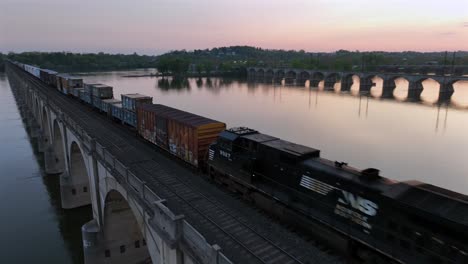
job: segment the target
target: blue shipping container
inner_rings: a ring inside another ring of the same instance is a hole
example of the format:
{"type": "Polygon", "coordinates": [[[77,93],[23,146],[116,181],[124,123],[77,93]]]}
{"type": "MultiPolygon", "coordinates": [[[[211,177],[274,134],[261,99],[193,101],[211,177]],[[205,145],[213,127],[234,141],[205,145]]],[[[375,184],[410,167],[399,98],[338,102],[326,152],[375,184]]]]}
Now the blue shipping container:
{"type": "Polygon", "coordinates": [[[127,109],[124,109],[124,123],[125,123],[133,127],[136,127],[137,120],[136,117],[136,113],[127,109]]]}
{"type": "Polygon", "coordinates": [[[123,122],[123,108],[121,103],[111,104],[112,111],[112,115],[114,118],[119,120],[123,122]]]}
{"type": "Polygon", "coordinates": [[[101,98],[93,96],[92,97],[92,105],[96,108],[100,110],[101,108],[101,100],[102,102],[101,98]]]}

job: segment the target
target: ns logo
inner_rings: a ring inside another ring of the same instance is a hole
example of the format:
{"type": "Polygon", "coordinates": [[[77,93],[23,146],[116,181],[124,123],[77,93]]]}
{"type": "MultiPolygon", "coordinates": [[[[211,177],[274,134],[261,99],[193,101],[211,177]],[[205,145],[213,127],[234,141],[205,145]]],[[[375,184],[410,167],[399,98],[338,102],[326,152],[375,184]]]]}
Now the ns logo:
{"type": "Polygon", "coordinates": [[[369,216],[375,216],[377,213],[377,209],[379,208],[377,204],[373,202],[356,195],[356,196],[353,194],[349,192],[342,190],[341,194],[343,196],[338,199],[338,202],[347,205],[349,205],[363,213],[369,216]]]}

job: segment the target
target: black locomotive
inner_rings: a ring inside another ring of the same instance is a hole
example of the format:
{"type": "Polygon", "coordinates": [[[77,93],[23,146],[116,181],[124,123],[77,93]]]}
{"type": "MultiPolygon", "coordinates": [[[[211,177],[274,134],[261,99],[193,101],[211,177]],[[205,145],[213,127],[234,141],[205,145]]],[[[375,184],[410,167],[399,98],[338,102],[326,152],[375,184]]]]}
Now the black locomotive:
{"type": "Polygon", "coordinates": [[[337,249],[346,252],[352,259],[368,263],[468,263],[468,197],[431,185],[415,181],[405,182],[396,182],[380,176],[378,170],[370,168],[360,171],[340,162],[334,162],[321,158],[319,150],[285,141],[250,129],[241,127],[229,129],[221,133],[216,143],[211,144],[208,155],[209,175],[215,180],[242,194],[257,205],[300,228],[311,232],[329,242],[337,249]]]}

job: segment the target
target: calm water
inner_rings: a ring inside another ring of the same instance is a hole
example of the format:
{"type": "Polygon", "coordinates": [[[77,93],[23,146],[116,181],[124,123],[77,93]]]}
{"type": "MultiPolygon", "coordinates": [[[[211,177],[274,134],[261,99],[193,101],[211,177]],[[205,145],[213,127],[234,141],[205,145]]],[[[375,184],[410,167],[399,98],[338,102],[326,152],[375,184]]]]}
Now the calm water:
{"type": "Polygon", "coordinates": [[[171,83],[170,79],[165,80],[149,77],[125,78],[126,72],[112,72],[95,75],[84,75],[85,81],[105,83],[114,87],[114,97],[119,98],[122,93],[140,93],[153,96],[155,102],[185,110],[225,122],[229,126],[248,126],[263,132],[298,143],[320,149],[323,157],[333,160],[344,161],[358,168],[374,167],[380,169],[384,176],[398,180],[409,180],[413,179],[430,183],[463,193],[468,194],[468,163],[466,159],[468,153],[468,82],[455,83],[455,92],[449,106],[436,104],[438,97],[438,84],[431,80],[425,81],[421,102],[415,103],[405,102],[408,86],[407,80],[398,79],[393,99],[378,99],[382,89],[382,80],[376,79],[377,86],[372,89],[370,98],[358,96],[358,84],[354,85],[350,94],[340,94],[338,84],[335,91],[323,91],[323,87],[313,88],[253,83],[215,78],[190,79],[171,83]]]}
{"type": "MultiPolygon", "coordinates": [[[[101,82],[114,86],[115,98],[124,93],[141,93],[153,96],[154,101],[226,122],[230,126],[249,126],[266,133],[298,143],[321,149],[322,156],[334,160],[345,161],[358,168],[375,167],[381,169],[384,176],[399,180],[416,179],[468,194],[468,138],[468,83],[458,83],[450,107],[433,105],[437,100],[437,83],[426,81],[422,103],[405,103],[407,83],[400,79],[395,94],[396,100],[359,97],[355,86],[350,94],[341,94],[334,91],[325,91],[321,88],[293,87],[265,84],[253,84],[240,81],[215,78],[191,79],[177,83],[150,77],[134,78],[123,78],[130,72],[112,72],[83,75],[87,82],[101,82]]],[[[60,207],[59,176],[45,176],[42,167],[42,155],[35,150],[35,142],[30,140],[18,112],[6,78],[0,75],[0,165],[2,173],[0,179],[0,205],[4,213],[0,221],[0,263],[82,263],[80,227],[92,217],[89,207],[64,211],[60,207]]],[[[378,86],[371,91],[373,96],[378,97],[381,92],[381,81],[376,79],[378,86]]]]}
{"type": "Polygon", "coordinates": [[[18,111],[6,77],[0,73],[0,169],[0,207],[3,213],[0,219],[0,263],[82,263],[81,234],[80,227],[92,217],[90,208],[85,207],[70,211],[63,211],[60,206],[60,199],[59,180],[58,176],[44,175],[42,165],[42,154],[37,153],[35,142],[30,140],[18,111]]]}

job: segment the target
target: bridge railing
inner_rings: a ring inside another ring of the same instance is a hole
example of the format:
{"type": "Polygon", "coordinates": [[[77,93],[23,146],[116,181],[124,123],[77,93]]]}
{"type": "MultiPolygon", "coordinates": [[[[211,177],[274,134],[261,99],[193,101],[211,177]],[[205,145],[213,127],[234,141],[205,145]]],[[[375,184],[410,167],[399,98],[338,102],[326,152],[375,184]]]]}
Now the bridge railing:
{"type": "MultiPolygon", "coordinates": [[[[147,186],[145,182],[140,179],[125,166],[120,162],[103,146],[96,142],[95,145],[96,155],[104,164],[109,171],[113,172],[113,175],[122,186],[127,186],[132,188],[131,192],[135,193],[141,199],[150,206],[159,201],[163,200],[147,186]]],[[[182,220],[179,232],[181,241],[185,244],[184,248],[190,251],[195,256],[201,259],[203,264],[204,263],[233,264],[224,254],[220,252],[220,247],[216,245],[210,245],[206,240],[203,235],[198,232],[192,225],[185,220],[182,220]]]]}
{"type": "MultiPolygon", "coordinates": [[[[120,184],[130,192],[135,194],[147,205],[144,207],[148,208],[156,202],[163,200],[147,186],[145,182],[140,179],[123,164],[117,159],[103,146],[97,142],[90,136],[74,121],[67,116],[63,116],[63,120],[69,129],[71,129],[80,140],[84,147],[90,152],[94,151],[95,155],[112,174],[120,184]],[[128,190],[129,186],[133,190],[128,190]]],[[[206,240],[203,235],[198,232],[192,225],[185,220],[182,220],[182,227],[180,231],[180,239],[185,244],[184,248],[189,250],[195,257],[201,259],[205,263],[232,264],[232,262],[220,251],[220,247],[216,245],[210,245],[206,240]]]]}
{"type": "MultiPolygon", "coordinates": [[[[40,92],[36,93],[57,116],[59,121],[63,123],[67,128],[71,130],[80,141],[83,148],[90,154],[95,156],[111,173],[120,185],[124,187],[126,191],[134,195],[137,200],[145,204],[142,206],[147,209],[149,214],[152,215],[152,210],[157,202],[163,201],[145,182],[140,179],[123,164],[110,153],[105,147],[100,144],[70,117],[63,112],[58,105],[57,105],[42,92],[40,88],[35,90],[40,92]]],[[[183,249],[187,250],[189,254],[196,259],[203,263],[224,264],[233,264],[221,251],[218,245],[212,245],[207,242],[203,235],[198,232],[188,221],[182,219],[178,236],[183,249]]],[[[164,208],[173,215],[169,208],[164,208]]]]}

